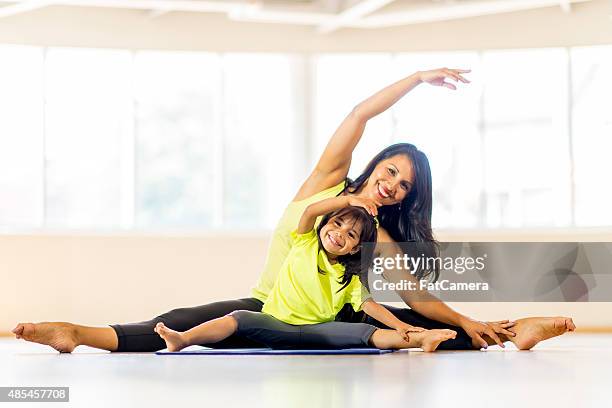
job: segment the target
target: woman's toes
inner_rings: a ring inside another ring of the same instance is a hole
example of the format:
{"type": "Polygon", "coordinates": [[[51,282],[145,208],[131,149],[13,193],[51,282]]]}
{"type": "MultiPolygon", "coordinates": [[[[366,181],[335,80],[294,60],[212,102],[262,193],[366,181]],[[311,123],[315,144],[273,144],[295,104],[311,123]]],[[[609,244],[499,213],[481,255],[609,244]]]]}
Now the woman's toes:
{"type": "Polygon", "coordinates": [[[14,333],[17,339],[21,339],[23,334],[24,329],[24,325],[23,323],[19,323],[12,331],[12,333],[14,333]]]}
{"type": "Polygon", "coordinates": [[[30,341],[34,340],[34,336],[36,331],[35,326],[35,324],[31,323],[21,323],[18,328],[18,338],[22,338],[26,340],[30,341]]]}

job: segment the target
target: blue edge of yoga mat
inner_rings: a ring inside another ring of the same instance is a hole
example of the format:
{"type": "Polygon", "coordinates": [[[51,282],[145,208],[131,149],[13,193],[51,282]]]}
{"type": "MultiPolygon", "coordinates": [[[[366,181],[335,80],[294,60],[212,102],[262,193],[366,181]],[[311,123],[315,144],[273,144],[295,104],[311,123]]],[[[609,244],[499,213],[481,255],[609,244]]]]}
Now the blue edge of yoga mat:
{"type": "Polygon", "coordinates": [[[384,354],[391,353],[395,350],[378,349],[374,348],[360,348],[338,349],[276,349],[262,348],[222,349],[215,349],[204,348],[196,350],[189,350],[176,352],[160,351],[155,353],[159,355],[343,355],[384,354]]]}

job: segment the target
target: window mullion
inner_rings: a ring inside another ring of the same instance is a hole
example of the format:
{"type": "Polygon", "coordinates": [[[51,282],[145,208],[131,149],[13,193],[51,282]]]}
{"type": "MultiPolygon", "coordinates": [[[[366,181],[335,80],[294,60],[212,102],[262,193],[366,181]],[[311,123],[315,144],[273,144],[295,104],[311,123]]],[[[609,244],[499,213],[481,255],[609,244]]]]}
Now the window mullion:
{"type": "Polygon", "coordinates": [[[41,133],[42,141],[42,216],[42,223],[41,227],[44,228],[47,226],[47,66],[46,68],[47,60],[48,47],[43,47],[42,52],[42,135],[41,133]]]}
{"type": "Polygon", "coordinates": [[[212,197],[213,213],[212,228],[221,228],[225,220],[224,207],[225,179],[224,174],[225,156],[225,140],[227,136],[227,125],[226,123],[228,116],[226,112],[226,105],[225,67],[224,54],[219,54],[219,79],[216,91],[217,96],[216,111],[214,115],[213,147],[213,193],[212,197]]]}

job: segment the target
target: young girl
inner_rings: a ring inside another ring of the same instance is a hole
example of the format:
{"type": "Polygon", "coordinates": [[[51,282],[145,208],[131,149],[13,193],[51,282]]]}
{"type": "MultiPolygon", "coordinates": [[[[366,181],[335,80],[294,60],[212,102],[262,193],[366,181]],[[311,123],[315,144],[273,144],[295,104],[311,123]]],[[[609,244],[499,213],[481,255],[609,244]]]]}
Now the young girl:
{"type": "Polygon", "coordinates": [[[261,313],[242,310],[233,312],[223,317],[209,321],[184,332],[173,331],[159,321],[154,330],[165,340],[168,351],[177,351],[191,345],[216,343],[235,333],[273,348],[297,348],[324,347],[341,348],[371,346],[383,349],[393,349],[419,347],[426,351],[434,351],[441,342],[455,337],[456,332],[451,330],[427,330],[409,325],[399,320],[386,309],[371,299],[359,279],[363,268],[370,264],[373,256],[373,249],[363,250],[361,242],[376,242],[376,222],[377,208],[373,200],[349,196],[339,196],[320,201],[308,206],[301,217],[297,230],[293,234],[293,243],[273,289],[265,304],[261,313]],[[367,314],[395,330],[379,329],[366,323],[343,323],[334,321],[335,316],[346,303],[350,303],[356,311],[362,310],[367,314]],[[324,215],[319,227],[315,229],[317,218],[324,215]]]}

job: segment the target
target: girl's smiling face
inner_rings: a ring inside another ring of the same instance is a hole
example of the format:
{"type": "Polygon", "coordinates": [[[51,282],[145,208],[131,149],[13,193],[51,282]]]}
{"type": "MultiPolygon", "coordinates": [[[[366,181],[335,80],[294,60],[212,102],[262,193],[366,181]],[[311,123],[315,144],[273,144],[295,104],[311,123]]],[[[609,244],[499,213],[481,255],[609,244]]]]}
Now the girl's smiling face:
{"type": "Polygon", "coordinates": [[[330,218],[328,222],[321,229],[319,235],[320,240],[326,252],[335,257],[349,254],[353,254],[359,251],[360,238],[362,230],[362,224],[349,214],[343,214],[341,213],[330,218]]]}
{"type": "Polygon", "coordinates": [[[377,202],[381,205],[392,205],[400,203],[409,193],[413,187],[415,178],[413,165],[410,159],[404,154],[400,154],[378,162],[362,189],[363,194],[377,202]]]}

